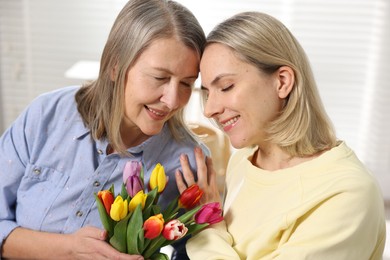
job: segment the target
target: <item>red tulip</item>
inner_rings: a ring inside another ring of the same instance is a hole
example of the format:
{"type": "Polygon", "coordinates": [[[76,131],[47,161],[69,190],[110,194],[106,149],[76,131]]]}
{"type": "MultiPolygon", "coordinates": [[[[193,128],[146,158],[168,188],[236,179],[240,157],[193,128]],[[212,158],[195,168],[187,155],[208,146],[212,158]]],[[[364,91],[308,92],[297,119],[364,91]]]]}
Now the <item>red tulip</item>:
{"type": "Polygon", "coordinates": [[[184,237],[188,230],[188,229],[183,223],[176,219],[174,219],[170,221],[164,226],[164,228],[162,232],[163,237],[168,240],[176,240],[181,238],[184,237]]]}
{"type": "Polygon", "coordinates": [[[107,213],[108,214],[110,214],[111,206],[114,202],[114,197],[112,193],[108,190],[98,191],[98,197],[101,201],[104,206],[107,213]]]}
{"type": "Polygon", "coordinates": [[[223,220],[222,211],[220,207],[220,203],[216,202],[212,203],[210,203],[203,205],[203,207],[196,213],[194,217],[197,224],[202,224],[207,223],[212,224],[217,223],[223,220]]]}
{"type": "Polygon", "coordinates": [[[203,194],[203,192],[199,187],[197,184],[194,184],[189,187],[180,195],[179,200],[179,207],[187,209],[191,209],[195,207],[197,205],[203,194]]]}
{"type": "Polygon", "coordinates": [[[153,239],[160,235],[161,231],[163,230],[164,224],[164,220],[162,214],[157,214],[157,215],[149,217],[144,223],[144,227],[143,225],[144,231],[144,237],[149,239],[153,239]]]}

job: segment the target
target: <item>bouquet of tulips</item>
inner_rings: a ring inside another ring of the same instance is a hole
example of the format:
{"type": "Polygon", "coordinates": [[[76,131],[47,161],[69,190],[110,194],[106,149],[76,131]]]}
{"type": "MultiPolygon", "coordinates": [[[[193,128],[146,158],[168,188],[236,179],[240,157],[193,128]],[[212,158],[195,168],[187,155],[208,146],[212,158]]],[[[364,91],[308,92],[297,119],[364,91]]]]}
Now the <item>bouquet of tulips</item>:
{"type": "Polygon", "coordinates": [[[165,189],[167,182],[167,178],[163,167],[159,162],[152,171],[147,192],[144,183],[144,170],[141,162],[137,161],[130,161],[126,163],[123,173],[123,185],[120,193],[115,195],[113,184],[109,190],[99,191],[95,196],[99,213],[102,223],[108,234],[108,241],[113,247],[122,252],[130,254],[142,255],[147,259],[169,259],[168,256],[160,252],[160,248],[171,244],[197,231],[201,230],[211,224],[219,222],[223,219],[219,203],[210,203],[198,207],[198,203],[204,192],[195,184],[189,187],[178,197],[169,204],[163,211],[158,203],[159,196],[165,189]],[[185,213],[179,216],[177,212],[181,209],[186,209],[185,213]]]}

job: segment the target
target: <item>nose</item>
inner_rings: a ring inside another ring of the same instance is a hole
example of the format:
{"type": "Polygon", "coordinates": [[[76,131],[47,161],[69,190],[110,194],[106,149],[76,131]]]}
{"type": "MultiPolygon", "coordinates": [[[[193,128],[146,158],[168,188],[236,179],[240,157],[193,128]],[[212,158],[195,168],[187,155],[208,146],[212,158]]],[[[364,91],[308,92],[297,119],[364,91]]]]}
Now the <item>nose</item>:
{"type": "Polygon", "coordinates": [[[223,112],[223,102],[218,98],[210,93],[207,98],[204,99],[204,115],[208,118],[212,118],[223,112]]]}
{"type": "Polygon", "coordinates": [[[180,95],[179,88],[179,84],[178,84],[174,82],[171,82],[165,87],[164,92],[160,100],[161,100],[161,102],[165,103],[170,110],[174,110],[179,108],[182,101],[182,97],[180,95]]]}

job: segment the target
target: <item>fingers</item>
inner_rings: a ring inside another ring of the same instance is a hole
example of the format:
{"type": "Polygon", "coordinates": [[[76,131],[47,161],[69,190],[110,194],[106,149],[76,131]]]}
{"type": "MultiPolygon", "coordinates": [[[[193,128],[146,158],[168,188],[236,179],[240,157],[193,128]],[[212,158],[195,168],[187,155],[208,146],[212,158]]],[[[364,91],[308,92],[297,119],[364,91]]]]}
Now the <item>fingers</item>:
{"type": "Polygon", "coordinates": [[[182,173],[184,178],[184,180],[188,186],[190,186],[195,183],[195,179],[190,167],[188,156],[184,154],[183,153],[180,157],[180,161],[182,169],[182,173]]]}
{"type": "Polygon", "coordinates": [[[104,241],[105,240],[107,235],[107,231],[94,227],[90,226],[86,226],[78,231],[79,234],[85,237],[87,237],[104,241]]]}
{"type": "Polygon", "coordinates": [[[216,183],[216,172],[213,167],[213,163],[211,157],[206,156],[208,157],[206,157],[206,161],[208,176],[208,183],[211,184],[216,183]]]}
{"type": "Polygon", "coordinates": [[[194,149],[196,162],[197,170],[198,184],[201,189],[206,189],[208,185],[208,176],[207,168],[204,155],[202,149],[198,147],[197,147],[194,149]]]}
{"type": "Polygon", "coordinates": [[[181,173],[179,170],[176,170],[175,175],[175,177],[178,189],[180,194],[184,191],[187,187],[186,183],[185,183],[181,173]]]}
{"type": "MultiPolygon", "coordinates": [[[[181,194],[187,187],[188,187],[196,183],[195,179],[194,174],[191,169],[188,157],[185,153],[180,156],[180,161],[182,170],[182,174],[179,170],[176,171],[175,176],[178,189],[181,194]]],[[[205,181],[207,183],[207,168],[205,164],[203,151],[197,146],[194,150],[197,168],[198,168],[198,172],[196,173],[198,178],[198,184],[201,188],[205,186],[205,181]]]]}
{"type": "Polygon", "coordinates": [[[189,162],[188,157],[184,154],[180,156],[180,161],[182,168],[182,173],[178,170],[176,171],[175,176],[178,189],[181,194],[189,186],[193,184],[197,183],[199,186],[204,192],[203,198],[201,200],[202,204],[212,202],[220,201],[220,197],[217,183],[217,176],[216,172],[213,167],[213,163],[211,158],[205,156],[201,148],[197,147],[194,150],[195,157],[197,170],[197,182],[195,180],[194,174],[191,170],[189,162]]]}

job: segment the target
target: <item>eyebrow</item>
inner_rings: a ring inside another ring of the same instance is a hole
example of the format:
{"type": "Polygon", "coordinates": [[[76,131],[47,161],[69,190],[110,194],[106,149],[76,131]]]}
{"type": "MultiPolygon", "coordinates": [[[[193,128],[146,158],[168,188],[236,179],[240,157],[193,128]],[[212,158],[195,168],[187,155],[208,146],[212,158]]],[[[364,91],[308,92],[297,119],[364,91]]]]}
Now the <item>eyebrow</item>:
{"type": "MultiPolygon", "coordinates": [[[[220,74],[213,79],[211,83],[211,85],[215,85],[216,84],[223,78],[229,76],[233,76],[236,74],[232,73],[224,73],[220,74]]],[[[206,88],[202,85],[201,84],[201,89],[208,89],[206,88]]]]}
{"type": "MultiPolygon", "coordinates": [[[[171,75],[175,74],[171,71],[165,68],[161,67],[151,67],[154,69],[167,73],[171,75]]],[[[198,75],[193,75],[195,76],[190,76],[184,78],[186,79],[197,79],[198,77],[198,75]]]]}

